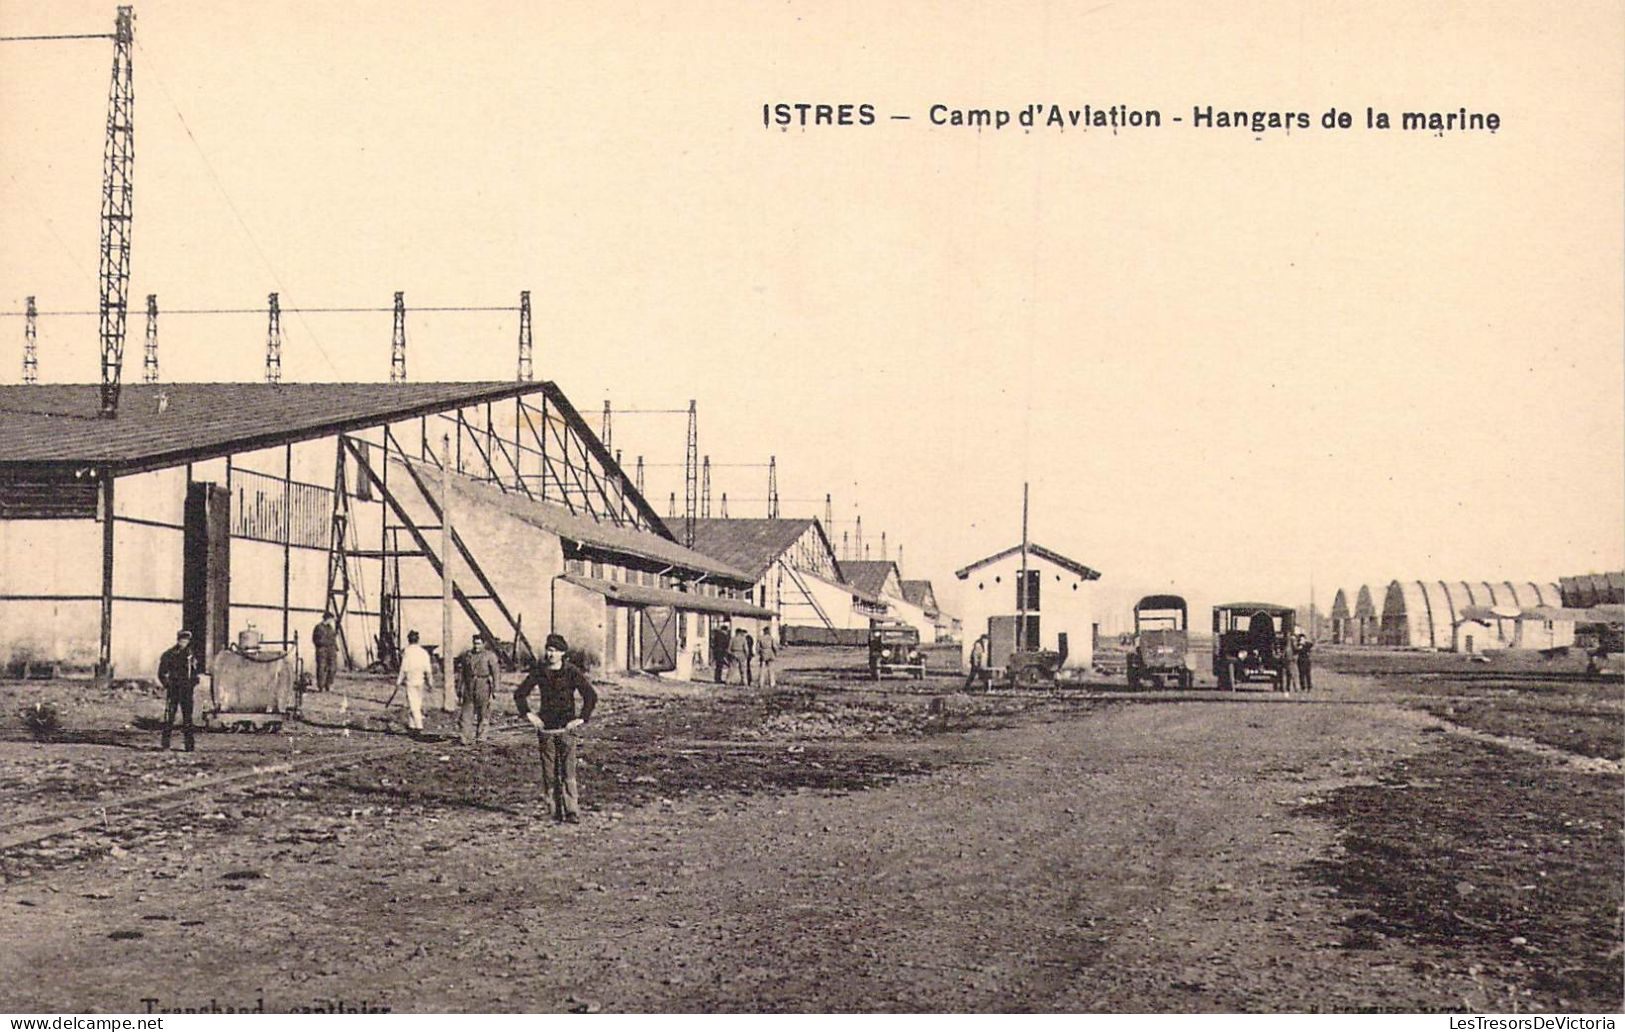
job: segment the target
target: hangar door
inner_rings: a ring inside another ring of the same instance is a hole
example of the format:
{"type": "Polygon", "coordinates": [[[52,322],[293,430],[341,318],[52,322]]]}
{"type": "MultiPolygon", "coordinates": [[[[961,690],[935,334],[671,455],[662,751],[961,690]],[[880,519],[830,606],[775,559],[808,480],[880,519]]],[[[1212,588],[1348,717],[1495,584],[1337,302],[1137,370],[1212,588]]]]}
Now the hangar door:
{"type": "Polygon", "coordinates": [[[675,608],[650,606],[640,609],[641,633],[640,638],[642,655],[640,666],[643,671],[655,673],[675,670],[678,647],[678,612],[675,608]]]}

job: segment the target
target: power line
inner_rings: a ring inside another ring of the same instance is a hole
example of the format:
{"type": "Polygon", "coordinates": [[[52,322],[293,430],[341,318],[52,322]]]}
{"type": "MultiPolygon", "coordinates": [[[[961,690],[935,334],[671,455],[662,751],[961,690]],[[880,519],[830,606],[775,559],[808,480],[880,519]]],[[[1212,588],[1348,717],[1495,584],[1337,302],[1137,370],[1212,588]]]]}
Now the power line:
{"type": "Polygon", "coordinates": [[[0,37],[0,42],[46,41],[61,40],[112,39],[116,39],[115,34],[103,33],[96,34],[74,34],[40,35],[0,37]]]}
{"type": "MultiPolygon", "coordinates": [[[[283,307],[280,311],[304,314],[348,314],[393,313],[393,307],[283,307]]],[[[226,308],[164,309],[165,318],[177,315],[263,315],[266,309],[261,308],[226,308]]],[[[407,308],[408,313],[483,312],[515,312],[520,310],[513,306],[445,306],[417,307],[407,308]]],[[[41,316],[66,317],[78,317],[99,316],[99,310],[55,310],[35,313],[41,316]]],[[[0,311],[0,317],[18,317],[27,313],[19,311],[0,311]]]]}

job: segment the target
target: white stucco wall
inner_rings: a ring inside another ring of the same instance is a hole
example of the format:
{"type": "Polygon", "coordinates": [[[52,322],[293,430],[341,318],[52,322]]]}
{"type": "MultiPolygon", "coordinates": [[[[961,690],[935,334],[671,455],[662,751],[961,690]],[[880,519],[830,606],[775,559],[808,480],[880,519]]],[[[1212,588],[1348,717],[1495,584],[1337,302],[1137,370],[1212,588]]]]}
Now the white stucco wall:
{"type": "MultiPolygon", "coordinates": [[[[1064,664],[1066,668],[1088,669],[1092,664],[1092,624],[1096,609],[1095,584],[1036,555],[1029,555],[1028,568],[1041,571],[1041,586],[1039,590],[1039,647],[1049,650],[1058,648],[1058,633],[1068,634],[1068,655],[1064,664]]],[[[1015,616],[1017,612],[1016,580],[1022,564],[1017,554],[970,571],[961,591],[963,631],[961,644],[963,661],[967,666],[970,650],[976,639],[987,632],[988,618],[992,616],[1015,616]]]]}

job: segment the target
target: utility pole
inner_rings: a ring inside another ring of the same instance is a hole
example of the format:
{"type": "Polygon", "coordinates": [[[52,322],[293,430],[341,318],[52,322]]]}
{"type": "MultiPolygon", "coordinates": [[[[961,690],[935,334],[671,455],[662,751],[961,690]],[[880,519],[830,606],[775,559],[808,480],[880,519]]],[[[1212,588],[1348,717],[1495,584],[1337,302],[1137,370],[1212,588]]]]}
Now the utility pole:
{"type": "Polygon", "coordinates": [[[903,563],[903,547],[900,543],[897,550],[896,566],[897,565],[900,578],[903,576],[903,571],[902,567],[903,563]]]}
{"type": "Polygon", "coordinates": [[[131,62],[133,39],[133,7],[120,5],[117,10],[104,153],[101,220],[99,330],[101,357],[100,417],[116,418],[120,389],[126,325],[133,208],[133,78],[131,62]]]}
{"type": "Polygon", "coordinates": [[[442,639],[443,711],[450,712],[454,709],[456,688],[454,670],[452,612],[453,588],[452,553],[453,544],[451,494],[450,436],[444,433],[441,444],[441,499],[442,639]]]}
{"type": "Polygon", "coordinates": [[[156,384],[159,379],[159,370],[157,344],[158,340],[158,312],[156,295],[150,293],[147,297],[147,314],[143,381],[149,384],[156,384]]]}
{"type": "Polygon", "coordinates": [[[864,551],[862,522],[861,513],[856,518],[856,522],[854,536],[854,548],[856,555],[860,558],[866,558],[864,551]]]}
{"type": "Polygon", "coordinates": [[[776,456],[770,456],[768,479],[768,518],[778,519],[779,515],[777,476],[776,465],[776,456]]]}
{"type": "Polygon", "coordinates": [[[833,530],[833,521],[832,498],[830,494],[826,492],[824,515],[824,521],[825,531],[829,532],[833,530]]]}
{"type": "Polygon", "coordinates": [[[1028,553],[1029,549],[1028,528],[1028,484],[1024,482],[1023,491],[1021,554],[1021,563],[1018,584],[1018,620],[1015,641],[1016,652],[1021,652],[1025,646],[1026,616],[1028,600],[1028,553]]]}
{"type": "Polygon", "coordinates": [[[690,399],[686,451],[685,460],[685,520],[684,543],[686,547],[693,547],[695,536],[694,524],[698,500],[697,468],[698,464],[697,437],[697,409],[696,400],[690,399]]]}
{"type": "Polygon", "coordinates": [[[675,520],[677,515],[676,498],[675,491],[670,493],[668,508],[668,518],[675,520]]]}
{"type": "Polygon", "coordinates": [[[404,293],[397,291],[394,295],[394,323],[391,358],[391,383],[403,383],[407,380],[404,293]]]}
{"type": "Polygon", "coordinates": [[[720,516],[723,520],[729,518],[726,492],[722,492],[720,502],[720,516]]]}
{"type": "Polygon", "coordinates": [[[711,506],[711,469],[709,456],[707,454],[703,459],[701,497],[701,509],[700,514],[702,518],[709,518],[711,506]]]}
{"type": "Polygon", "coordinates": [[[275,292],[268,294],[268,323],[265,374],[266,383],[276,384],[280,382],[281,368],[282,335],[280,327],[280,316],[279,295],[275,292]]]}
{"type": "Polygon", "coordinates": [[[645,473],[644,458],[641,454],[637,456],[635,475],[635,483],[637,492],[640,496],[644,495],[645,489],[645,473]]]}
{"type": "Polygon", "coordinates": [[[886,532],[882,531],[880,542],[880,558],[885,561],[888,557],[887,544],[887,537],[886,532]]]}
{"type": "Polygon", "coordinates": [[[26,298],[25,343],[22,379],[25,384],[37,384],[37,318],[36,297],[31,295],[26,298]]]}
{"type": "Polygon", "coordinates": [[[611,448],[612,434],[612,414],[611,403],[609,399],[605,399],[603,407],[601,436],[601,441],[607,451],[611,448]]]}
{"type": "Polygon", "coordinates": [[[531,382],[533,378],[533,348],[530,291],[526,290],[520,294],[520,316],[518,342],[518,358],[517,381],[522,382],[531,382]]]}
{"type": "Polygon", "coordinates": [[[843,529],[842,536],[841,553],[840,558],[844,560],[851,558],[849,538],[849,532],[843,529]]]}

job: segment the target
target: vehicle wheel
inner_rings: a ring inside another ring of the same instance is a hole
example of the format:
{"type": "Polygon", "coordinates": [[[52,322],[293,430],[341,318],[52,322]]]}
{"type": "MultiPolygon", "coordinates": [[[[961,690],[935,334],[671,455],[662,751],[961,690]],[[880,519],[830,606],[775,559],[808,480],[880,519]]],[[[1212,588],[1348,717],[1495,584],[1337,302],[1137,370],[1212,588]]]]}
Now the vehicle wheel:
{"type": "Polygon", "coordinates": [[[1194,677],[1193,672],[1187,670],[1181,673],[1179,679],[1179,686],[1181,690],[1189,691],[1194,687],[1194,677]]]}
{"type": "Polygon", "coordinates": [[[1128,690],[1132,692],[1139,690],[1139,684],[1137,672],[1130,670],[1127,676],[1127,684],[1128,690]]]}

